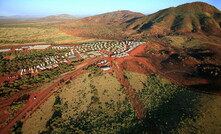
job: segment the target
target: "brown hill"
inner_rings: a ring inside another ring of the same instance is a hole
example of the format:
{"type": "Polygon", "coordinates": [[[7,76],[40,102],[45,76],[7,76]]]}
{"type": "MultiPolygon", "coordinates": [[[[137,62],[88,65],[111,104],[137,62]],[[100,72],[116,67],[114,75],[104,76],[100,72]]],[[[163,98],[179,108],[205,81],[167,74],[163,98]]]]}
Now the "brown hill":
{"type": "Polygon", "coordinates": [[[89,23],[97,23],[108,24],[116,22],[126,21],[132,19],[142,17],[145,15],[140,13],[139,13],[126,10],[119,10],[121,11],[116,11],[102,14],[94,16],[92,16],[80,19],[79,21],[78,19],[78,22],[89,23]]]}
{"type": "Polygon", "coordinates": [[[187,34],[185,33],[196,35],[209,35],[221,36],[221,11],[215,7],[206,3],[198,2],[194,2],[162,10],[150,15],[146,16],[140,13],[133,12],[125,10],[106,13],[94,16],[88,17],[65,23],[59,26],[59,29],[63,31],[72,35],[86,37],[98,38],[107,39],[121,39],[140,40],[149,36],[154,35],[187,34]]]}
{"type": "Polygon", "coordinates": [[[76,20],[77,18],[71,15],[67,14],[60,14],[62,15],[53,16],[49,16],[42,18],[41,18],[38,20],[45,21],[52,21],[65,20],[76,20]]]}
{"type": "Polygon", "coordinates": [[[132,19],[125,22],[120,25],[123,27],[129,29],[131,29],[151,35],[164,34],[173,33],[173,32],[177,33],[196,32],[202,32],[207,34],[220,35],[221,35],[221,11],[217,9],[217,8],[206,3],[198,2],[193,2],[195,3],[190,3],[178,6],[179,7],[174,7],[158,11],[158,12],[153,14],[136,19],[132,19]]]}
{"type": "Polygon", "coordinates": [[[107,39],[111,39],[115,40],[117,39],[121,40],[126,38],[127,36],[123,30],[123,28],[121,28],[119,24],[124,22],[128,20],[140,18],[140,17],[144,16],[143,14],[129,11],[125,10],[120,10],[122,11],[118,11],[101,14],[100,15],[92,16],[80,19],[70,22],[66,22],[57,26],[59,30],[60,30],[71,35],[77,36],[94,38],[107,39]]]}

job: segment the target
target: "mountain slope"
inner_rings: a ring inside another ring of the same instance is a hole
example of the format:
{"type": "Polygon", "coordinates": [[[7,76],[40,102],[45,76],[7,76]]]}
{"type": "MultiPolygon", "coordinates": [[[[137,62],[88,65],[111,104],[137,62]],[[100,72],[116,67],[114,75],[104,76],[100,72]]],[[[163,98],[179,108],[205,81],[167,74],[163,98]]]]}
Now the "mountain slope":
{"type": "Polygon", "coordinates": [[[45,21],[49,21],[62,20],[72,20],[77,19],[77,18],[71,15],[67,14],[60,14],[62,15],[53,16],[49,16],[39,19],[45,21]]]}
{"type": "Polygon", "coordinates": [[[119,10],[121,11],[116,11],[102,14],[88,17],[80,19],[79,22],[88,23],[99,23],[108,24],[116,22],[125,21],[136,18],[143,17],[144,15],[140,13],[130,11],[126,10],[119,10]]]}
{"type": "Polygon", "coordinates": [[[198,2],[193,2],[195,3],[190,3],[162,10],[150,15],[142,17],[138,19],[132,20],[127,21],[121,24],[124,28],[133,29],[135,30],[153,35],[160,34],[165,34],[174,32],[178,33],[195,32],[203,32],[209,34],[220,35],[221,33],[221,12],[217,8],[206,3],[198,2]]]}

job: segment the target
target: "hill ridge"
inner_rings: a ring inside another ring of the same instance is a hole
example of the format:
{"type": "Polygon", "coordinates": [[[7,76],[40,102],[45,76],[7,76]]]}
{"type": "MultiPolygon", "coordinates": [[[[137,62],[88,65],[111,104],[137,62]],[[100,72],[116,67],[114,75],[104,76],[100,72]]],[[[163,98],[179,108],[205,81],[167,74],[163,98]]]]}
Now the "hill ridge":
{"type": "Polygon", "coordinates": [[[175,32],[181,33],[190,32],[203,32],[205,33],[218,35],[221,34],[221,14],[220,10],[213,6],[206,3],[200,2],[196,2],[192,3],[189,3],[161,10],[157,12],[150,15],[145,16],[135,20],[129,21],[130,22],[126,21],[120,25],[125,28],[130,29],[136,30],[140,32],[148,32],[153,35],[154,34],[163,34],[175,32]]]}
{"type": "Polygon", "coordinates": [[[38,20],[45,20],[49,21],[58,20],[69,20],[78,19],[76,17],[68,14],[61,14],[59,15],[52,15],[41,18],[38,20]]]}

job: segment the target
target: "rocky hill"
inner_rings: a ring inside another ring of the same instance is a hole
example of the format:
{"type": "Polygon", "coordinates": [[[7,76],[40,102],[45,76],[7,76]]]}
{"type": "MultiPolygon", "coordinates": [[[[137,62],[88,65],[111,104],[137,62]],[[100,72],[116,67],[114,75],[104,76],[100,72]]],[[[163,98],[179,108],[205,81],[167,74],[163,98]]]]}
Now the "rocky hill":
{"type": "Polygon", "coordinates": [[[85,23],[99,23],[108,24],[117,22],[121,22],[129,20],[136,18],[139,18],[145,16],[144,14],[139,13],[126,10],[119,10],[121,11],[117,11],[101,14],[97,15],[84,18],[83,18],[78,21],[85,23]]]}
{"type": "Polygon", "coordinates": [[[176,33],[198,32],[202,32],[207,34],[220,35],[221,33],[221,11],[219,10],[215,7],[206,3],[198,2],[193,2],[195,3],[190,3],[178,6],[179,7],[172,7],[167,9],[161,10],[153,14],[146,16],[140,17],[142,18],[128,20],[121,24],[122,27],[135,30],[153,35],[160,34],[166,34],[175,32],[176,33]]]}

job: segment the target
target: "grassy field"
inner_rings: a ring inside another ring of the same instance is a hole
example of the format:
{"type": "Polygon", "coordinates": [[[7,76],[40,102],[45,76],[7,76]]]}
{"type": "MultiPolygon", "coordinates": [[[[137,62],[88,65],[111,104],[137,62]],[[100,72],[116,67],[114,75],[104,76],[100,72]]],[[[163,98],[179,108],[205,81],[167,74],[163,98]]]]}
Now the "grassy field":
{"type": "Polygon", "coordinates": [[[131,107],[130,103],[127,99],[120,84],[116,78],[113,74],[104,74],[96,75],[84,74],[67,85],[67,87],[63,89],[57,95],[55,102],[50,101],[50,106],[48,105],[49,101],[45,103],[49,106],[45,109],[45,106],[41,106],[36,112],[23,126],[23,133],[36,133],[40,132],[45,133],[60,133],[64,132],[71,133],[126,133],[138,130],[139,126],[137,129],[133,129],[136,125],[140,126],[140,122],[137,118],[131,107]],[[50,112],[53,108],[53,114],[49,120],[47,115],[48,122],[45,122],[46,117],[40,113],[47,111],[47,108],[50,112]],[[38,118],[42,119],[40,122],[38,118]]]}
{"type": "Polygon", "coordinates": [[[47,122],[51,117],[53,114],[53,104],[55,100],[55,96],[54,95],[52,96],[43,104],[42,104],[40,108],[35,111],[37,112],[34,112],[32,116],[26,121],[27,122],[23,124],[23,126],[22,130],[24,134],[34,133],[38,133],[40,131],[44,131],[46,129],[45,126],[47,122]]]}
{"type": "Polygon", "coordinates": [[[141,91],[144,87],[144,83],[146,82],[147,77],[146,75],[133,72],[129,71],[124,71],[125,76],[127,76],[128,80],[130,83],[133,89],[135,89],[136,93],[137,92],[141,91]]]}
{"type": "Polygon", "coordinates": [[[128,32],[126,32],[121,28],[117,26],[113,25],[94,24],[93,24],[81,24],[75,23],[71,24],[60,25],[61,30],[63,31],[72,33],[72,35],[80,36],[81,37],[85,37],[101,39],[118,40],[125,40],[127,36],[128,32]],[[75,31],[77,32],[72,32],[75,31]]]}
{"type": "Polygon", "coordinates": [[[60,133],[64,132],[71,133],[145,133],[153,132],[150,124],[155,124],[156,128],[163,133],[171,133],[175,134],[186,133],[219,133],[221,129],[220,103],[221,101],[219,96],[210,95],[193,91],[183,87],[172,84],[170,82],[155,75],[151,76],[146,76],[142,74],[126,71],[125,74],[128,80],[137,93],[137,94],[148,110],[148,118],[142,121],[138,119],[131,106],[130,102],[124,93],[123,94],[124,89],[120,84],[114,74],[102,74],[98,73],[90,74],[87,73],[70,82],[62,89],[37,110],[23,125],[22,129],[23,133],[60,133]]]}
{"type": "Polygon", "coordinates": [[[178,86],[170,83],[166,80],[158,77],[159,76],[148,76],[144,82],[144,75],[128,71],[125,73],[132,87],[136,89],[138,95],[142,101],[145,105],[149,112],[149,118],[154,121],[156,125],[160,130],[163,133],[186,134],[184,133],[206,133],[204,134],[212,133],[217,134],[221,132],[221,113],[219,112],[221,109],[220,104],[221,100],[220,96],[206,94],[197,92],[187,88],[178,86]],[[141,85],[143,85],[143,89],[141,91],[141,85]],[[136,79],[132,77],[136,77],[136,79]]]}
{"type": "Polygon", "coordinates": [[[15,24],[4,24],[0,25],[0,46],[9,46],[22,45],[35,43],[48,44],[59,44],[66,43],[83,40],[83,38],[79,37],[72,36],[62,32],[55,28],[56,27],[51,26],[52,22],[40,22],[39,23],[35,23],[15,24]]]}

